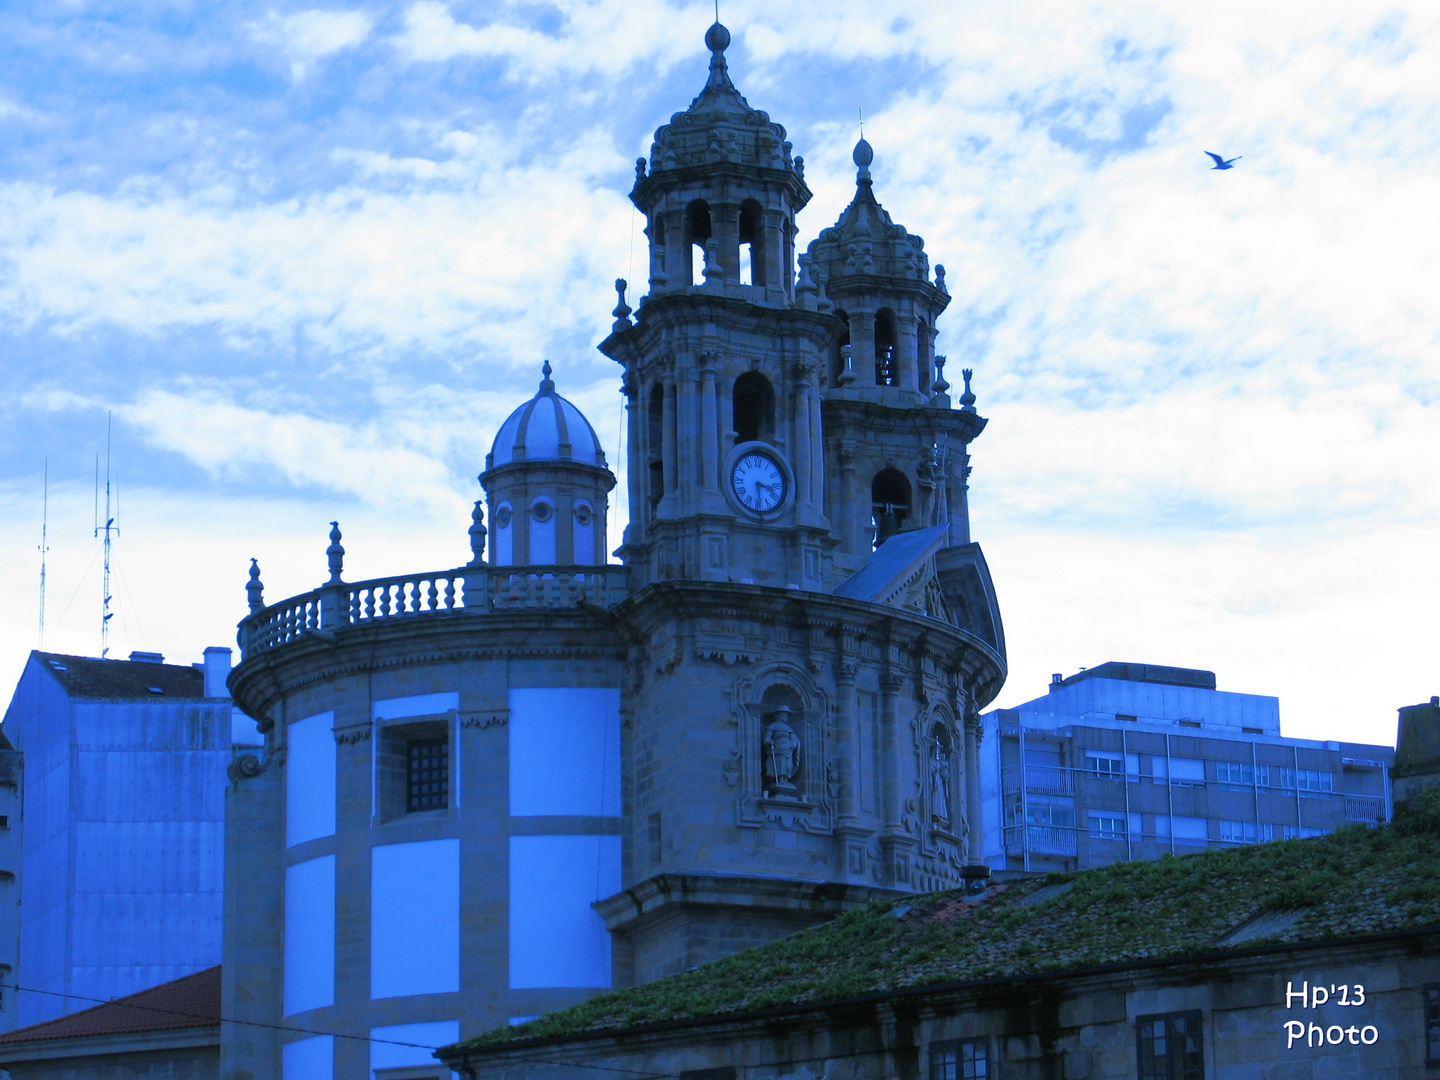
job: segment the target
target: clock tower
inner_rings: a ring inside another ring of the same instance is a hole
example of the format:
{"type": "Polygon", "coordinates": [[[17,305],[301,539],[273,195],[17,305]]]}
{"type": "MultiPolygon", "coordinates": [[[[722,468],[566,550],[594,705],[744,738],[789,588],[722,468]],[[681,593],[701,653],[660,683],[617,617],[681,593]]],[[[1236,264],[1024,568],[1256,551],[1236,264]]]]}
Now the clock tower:
{"type": "Polygon", "coordinates": [[[718,23],[705,36],[711,55],[708,82],[687,110],[657,130],[649,158],[638,160],[631,200],[645,215],[651,277],[633,322],[622,291],[614,328],[600,349],[623,365],[628,412],[630,522],[620,554],[632,568],[632,586],[676,578],[820,590],[834,584],[833,554],[839,542],[824,511],[825,471],[820,392],[827,357],[845,327],[803,282],[798,296],[793,274],[797,214],[812,196],[784,128],[748,104],[730,80],[724,53],[731,35],[718,23]]]}

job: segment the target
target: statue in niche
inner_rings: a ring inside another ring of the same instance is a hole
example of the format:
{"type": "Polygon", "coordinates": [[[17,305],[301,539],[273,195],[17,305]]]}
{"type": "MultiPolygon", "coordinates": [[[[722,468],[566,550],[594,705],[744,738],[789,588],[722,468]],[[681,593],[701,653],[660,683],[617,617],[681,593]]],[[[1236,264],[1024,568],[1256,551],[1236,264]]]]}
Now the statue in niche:
{"type": "Polygon", "coordinates": [[[948,827],[950,822],[950,801],[949,796],[950,774],[950,761],[948,751],[943,742],[937,738],[934,743],[930,764],[930,779],[932,820],[936,823],[948,827]]]}
{"type": "Polygon", "coordinates": [[[767,795],[791,798],[795,797],[797,790],[794,781],[799,769],[801,744],[799,737],[788,722],[790,711],[788,707],[782,706],[774,712],[774,720],[767,726],[762,747],[764,779],[767,795]]]}

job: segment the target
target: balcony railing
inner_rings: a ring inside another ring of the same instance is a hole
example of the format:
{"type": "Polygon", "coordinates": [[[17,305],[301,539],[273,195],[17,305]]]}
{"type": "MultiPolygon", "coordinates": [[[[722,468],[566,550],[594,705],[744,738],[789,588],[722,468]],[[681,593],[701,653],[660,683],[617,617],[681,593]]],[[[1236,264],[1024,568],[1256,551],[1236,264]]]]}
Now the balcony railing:
{"type": "Polygon", "coordinates": [[[338,630],[377,622],[443,616],[473,618],[506,611],[571,609],[584,606],[612,608],[628,595],[626,566],[473,567],[329,585],[256,611],[240,623],[239,642],[244,657],[305,639],[332,640],[338,630]]]}
{"type": "Polygon", "coordinates": [[[1019,853],[1027,849],[1031,852],[1072,856],[1077,854],[1077,835],[1075,829],[1050,826],[1028,825],[1006,827],[1004,831],[1007,851],[1019,853]]]}
{"type": "Polygon", "coordinates": [[[1076,770],[1060,767],[1027,765],[1006,767],[1002,771],[1003,790],[1008,794],[1021,790],[1022,782],[1025,790],[1038,793],[1054,795],[1071,795],[1075,793],[1074,774],[1076,770]]]}
{"type": "Polygon", "coordinates": [[[1345,815],[1347,821],[1373,823],[1385,821],[1387,808],[1385,798],[1345,795],[1345,815]]]}

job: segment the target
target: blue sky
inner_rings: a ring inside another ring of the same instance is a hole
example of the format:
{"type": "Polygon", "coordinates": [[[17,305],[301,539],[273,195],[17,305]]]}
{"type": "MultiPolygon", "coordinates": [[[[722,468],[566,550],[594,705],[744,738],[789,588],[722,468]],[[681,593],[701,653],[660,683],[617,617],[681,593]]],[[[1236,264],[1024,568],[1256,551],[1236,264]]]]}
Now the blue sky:
{"type": "MultiPolygon", "coordinates": [[[[1440,341],[1440,165],[1440,11],[1427,4],[817,4],[724,0],[732,74],[750,101],[787,127],[816,196],[801,218],[802,243],[832,222],[851,195],[857,110],[864,108],[878,196],[946,268],[954,301],[939,327],[952,372],[969,365],[989,428],[974,446],[973,521],[1000,588],[1013,668],[1002,705],[1039,695],[1050,673],[1121,659],[1213,668],[1222,688],[1279,695],[1287,734],[1392,742],[1395,708],[1440,693],[1440,341]],[[1231,172],[1209,171],[1204,149],[1244,157],[1231,172]]],[[[654,130],[703,85],[709,3],[418,3],[383,4],[11,3],[0,15],[0,483],[1,681],[9,685],[36,639],[41,473],[48,457],[51,491],[47,648],[97,652],[100,580],[92,529],[95,458],[111,411],[121,500],[112,655],[153,648],[182,663],[234,638],[249,556],[259,557],[272,601],[320,582],[329,520],[342,521],[351,578],[454,565],[467,558],[468,508],[494,428],[534,387],[541,358],[613,448],[620,436],[617,368],[593,349],[608,329],[615,276],[643,277],[639,224],[624,196],[654,130]]]]}

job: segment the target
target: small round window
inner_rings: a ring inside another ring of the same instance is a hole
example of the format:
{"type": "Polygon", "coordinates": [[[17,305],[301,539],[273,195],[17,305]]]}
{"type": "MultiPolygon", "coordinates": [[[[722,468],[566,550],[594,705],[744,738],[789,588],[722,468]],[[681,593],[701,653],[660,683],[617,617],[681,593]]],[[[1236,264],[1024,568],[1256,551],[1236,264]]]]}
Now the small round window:
{"type": "Polygon", "coordinates": [[[537,501],[531,508],[531,514],[534,520],[538,522],[543,523],[550,520],[553,512],[553,508],[550,503],[542,501],[537,501]]]}
{"type": "Polygon", "coordinates": [[[505,528],[509,526],[511,522],[512,516],[511,508],[507,505],[502,505],[499,509],[496,515],[496,522],[499,528],[505,528]]]}
{"type": "Polygon", "coordinates": [[[574,516],[577,523],[581,526],[587,526],[593,521],[593,513],[590,507],[582,503],[576,506],[574,510],[574,516]]]}

